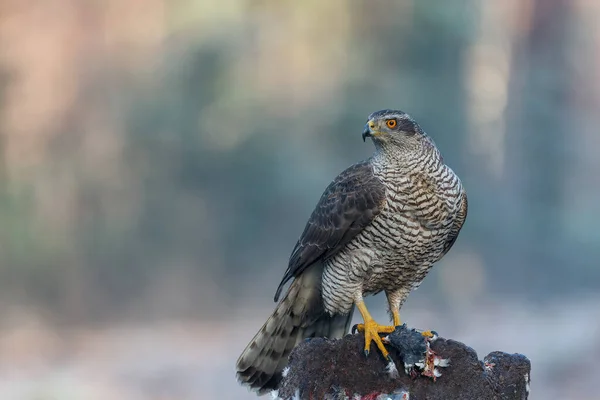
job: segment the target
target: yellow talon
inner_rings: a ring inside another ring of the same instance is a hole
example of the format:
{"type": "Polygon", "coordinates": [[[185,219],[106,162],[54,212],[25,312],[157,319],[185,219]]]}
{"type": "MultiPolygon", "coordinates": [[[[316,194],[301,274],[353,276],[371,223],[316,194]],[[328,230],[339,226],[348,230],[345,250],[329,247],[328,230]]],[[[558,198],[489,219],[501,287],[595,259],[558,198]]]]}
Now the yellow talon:
{"type": "Polygon", "coordinates": [[[364,324],[359,324],[355,327],[359,332],[363,332],[365,337],[365,342],[364,351],[367,356],[370,351],[371,342],[374,341],[385,359],[389,359],[389,353],[385,347],[379,335],[381,333],[390,333],[395,330],[395,326],[388,326],[380,325],[370,316],[363,301],[356,304],[364,320],[364,324]]]}
{"type": "MultiPolygon", "coordinates": [[[[371,325],[375,328],[368,328],[373,330],[375,330],[379,333],[390,333],[394,331],[396,327],[392,326],[388,326],[380,325],[376,322],[374,320],[370,320],[367,324],[367,325],[371,325]]],[[[365,324],[358,324],[357,323],[356,328],[359,332],[364,333],[365,331],[365,324]]]]}
{"type": "Polygon", "coordinates": [[[429,338],[433,338],[435,335],[429,330],[421,332],[422,336],[429,338]]]}

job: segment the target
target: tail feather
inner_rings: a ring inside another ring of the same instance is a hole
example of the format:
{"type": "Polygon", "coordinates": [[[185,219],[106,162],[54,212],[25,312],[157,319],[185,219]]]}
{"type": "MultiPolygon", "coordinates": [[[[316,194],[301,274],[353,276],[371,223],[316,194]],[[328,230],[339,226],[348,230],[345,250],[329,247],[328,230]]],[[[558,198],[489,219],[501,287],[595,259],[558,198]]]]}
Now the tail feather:
{"type": "Polygon", "coordinates": [[[281,378],[281,373],[287,362],[288,357],[291,351],[299,342],[309,337],[318,337],[341,338],[348,330],[352,315],[352,311],[347,315],[331,316],[324,311],[321,296],[321,284],[322,266],[316,265],[307,270],[292,283],[286,295],[278,305],[274,311],[240,356],[236,365],[238,379],[244,384],[257,391],[261,394],[276,388],[281,378]]]}

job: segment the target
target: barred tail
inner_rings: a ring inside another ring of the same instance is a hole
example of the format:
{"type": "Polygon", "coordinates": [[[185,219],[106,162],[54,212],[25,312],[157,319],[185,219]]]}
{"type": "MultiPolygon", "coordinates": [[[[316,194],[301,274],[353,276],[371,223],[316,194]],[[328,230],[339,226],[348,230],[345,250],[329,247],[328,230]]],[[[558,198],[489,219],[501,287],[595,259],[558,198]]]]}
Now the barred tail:
{"type": "Polygon", "coordinates": [[[276,388],[281,378],[281,373],[287,362],[288,356],[297,343],[308,337],[317,337],[340,338],[348,331],[352,316],[352,311],[347,315],[336,315],[332,317],[324,310],[321,297],[321,285],[322,265],[316,265],[307,270],[292,283],[286,295],[278,305],[275,310],[245,349],[236,363],[238,381],[263,394],[276,388]]]}

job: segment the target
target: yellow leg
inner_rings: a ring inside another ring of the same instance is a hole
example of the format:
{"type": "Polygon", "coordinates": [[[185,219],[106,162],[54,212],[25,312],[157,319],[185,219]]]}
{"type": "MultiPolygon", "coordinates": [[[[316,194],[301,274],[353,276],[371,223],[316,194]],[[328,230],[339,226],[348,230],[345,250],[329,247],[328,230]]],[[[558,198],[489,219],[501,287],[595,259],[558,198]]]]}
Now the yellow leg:
{"type": "Polygon", "coordinates": [[[399,315],[399,311],[397,309],[393,311],[392,312],[393,318],[393,322],[394,326],[400,326],[401,324],[401,320],[399,315]]]}
{"type": "MultiPolygon", "coordinates": [[[[356,329],[360,332],[364,332],[365,338],[365,344],[364,351],[367,356],[369,355],[371,342],[374,341],[385,359],[386,358],[389,362],[391,360],[389,353],[383,344],[381,339],[378,333],[390,333],[395,330],[395,326],[383,326],[374,321],[367,309],[363,301],[355,303],[364,320],[364,324],[358,324],[356,329]]],[[[399,322],[399,316],[397,312],[394,317],[396,321],[396,315],[399,322]]]]}
{"type": "MultiPolygon", "coordinates": [[[[392,310],[393,320],[394,326],[400,326],[401,324],[401,320],[399,315],[399,311],[395,308],[393,312],[392,310]]],[[[422,336],[429,338],[433,338],[435,336],[433,332],[429,330],[421,332],[422,336]]]]}

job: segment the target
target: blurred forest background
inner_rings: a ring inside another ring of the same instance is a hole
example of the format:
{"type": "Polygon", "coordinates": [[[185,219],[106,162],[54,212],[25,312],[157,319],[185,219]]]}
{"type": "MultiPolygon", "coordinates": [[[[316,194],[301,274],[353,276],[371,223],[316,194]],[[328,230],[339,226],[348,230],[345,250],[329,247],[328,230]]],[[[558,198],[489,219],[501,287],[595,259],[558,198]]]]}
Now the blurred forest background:
{"type": "MultiPolygon", "coordinates": [[[[136,0],[76,1],[2,0],[0,10],[0,398],[9,400],[132,399],[249,399],[254,397],[234,381],[234,361],[273,308],[272,298],[293,247],[315,203],[330,180],[345,167],[372,154],[373,144],[360,140],[361,129],[369,112],[392,107],[409,112],[435,140],[449,165],[462,177],[470,199],[469,218],[455,247],[408,300],[401,313],[409,325],[438,332],[473,346],[481,357],[493,350],[525,353],[533,362],[531,399],[564,398],[599,399],[593,375],[600,352],[600,134],[600,2],[591,0],[411,1],[136,0]]],[[[368,300],[377,319],[387,319],[383,295],[368,300]]]]}

